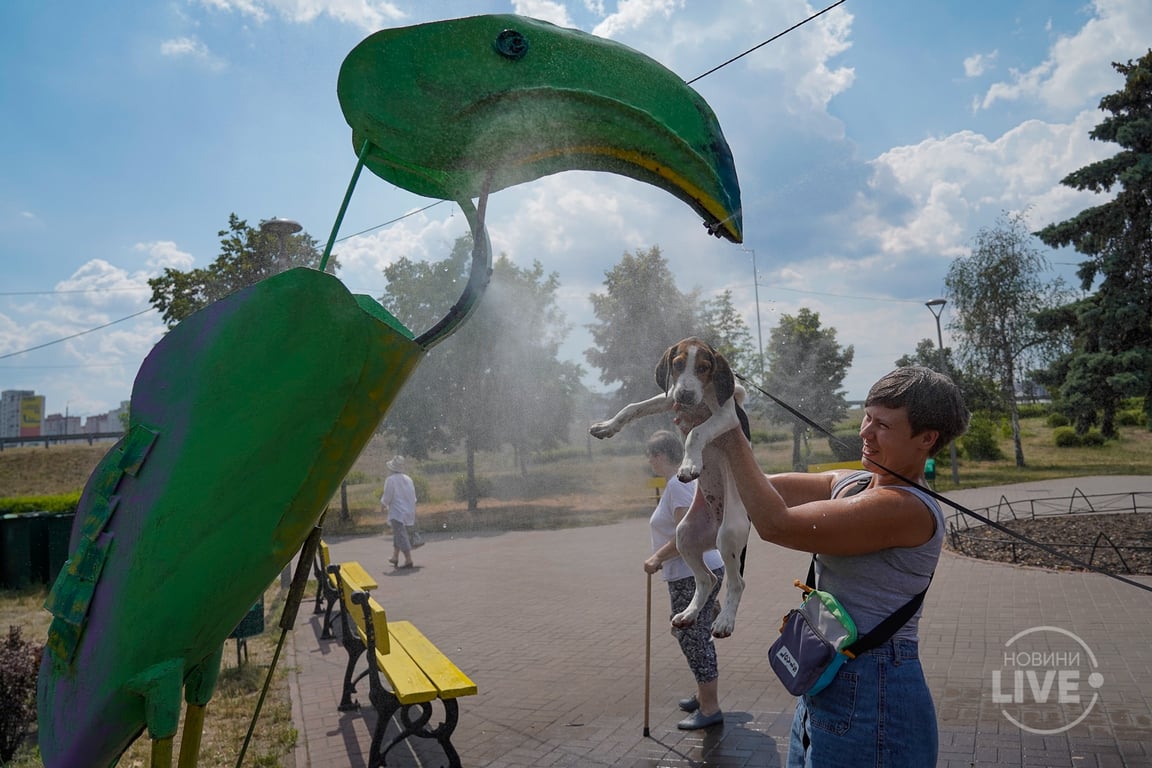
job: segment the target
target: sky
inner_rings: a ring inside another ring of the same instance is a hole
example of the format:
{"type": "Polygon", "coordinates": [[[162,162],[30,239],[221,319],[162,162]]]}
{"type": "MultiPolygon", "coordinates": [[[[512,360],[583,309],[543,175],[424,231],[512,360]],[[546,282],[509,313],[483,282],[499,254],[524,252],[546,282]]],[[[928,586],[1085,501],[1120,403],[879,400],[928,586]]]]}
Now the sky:
{"type": "MultiPolygon", "coordinates": [[[[1024,212],[1033,231],[1108,199],[1060,186],[1063,176],[1118,149],[1087,136],[1103,117],[1098,101],[1125,85],[1110,64],[1147,53],[1152,6],[1147,0],[973,0],[963,3],[910,0],[846,0],[830,12],[692,83],[714,110],[731,148],[741,184],[745,241],[741,246],[710,237],[690,207],[655,187],[611,174],[567,172],[492,194],[487,221],[493,248],[523,267],[538,261],[560,280],[559,302],[572,329],[560,355],[585,367],[588,387],[604,389],[584,357],[594,320],[589,299],[624,254],[659,245],[681,290],[712,297],[729,289],[756,342],[766,344],[781,317],[808,307],[856,356],[844,384],[849,399],[862,399],[871,383],[938,331],[925,302],[942,294],[948,268],[1002,212],[1024,212]]],[[[212,263],[231,212],[253,224],[272,217],[294,218],[321,244],[329,237],[356,161],[350,133],[336,99],[336,78],[343,56],[374,30],[486,13],[517,13],[610,38],[651,56],[688,82],[826,7],[789,0],[392,0],[106,0],[6,0],[0,14],[0,389],[32,389],[46,396],[46,414],[97,415],[128,399],[139,364],[164,332],[146,281],[168,267],[186,270],[212,263]]],[[[398,259],[440,261],[468,227],[456,204],[422,198],[365,173],[338,234],[339,277],[353,292],[382,295],[384,266],[398,259]]],[[[1035,243],[1051,262],[1052,276],[1073,280],[1078,254],[1035,243]]],[[[942,315],[944,346],[951,346],[948,305],[942,315]]]]}

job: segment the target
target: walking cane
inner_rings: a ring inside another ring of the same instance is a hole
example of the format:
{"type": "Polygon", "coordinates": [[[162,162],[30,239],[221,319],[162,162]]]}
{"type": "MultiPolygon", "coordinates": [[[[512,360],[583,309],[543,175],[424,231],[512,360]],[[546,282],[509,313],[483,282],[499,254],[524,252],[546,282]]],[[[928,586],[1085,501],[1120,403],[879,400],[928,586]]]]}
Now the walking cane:
{"type": "Polygon", "coordinates": [[[650,736],[649,721],[650,699],[650,677],[651,655],[651,612],[652,590],[652,574],[648,572],[647,577],[646,614],[646,643],[645,666],[644,697],[644,712],[643,735],[646,738],[650,736]]]}

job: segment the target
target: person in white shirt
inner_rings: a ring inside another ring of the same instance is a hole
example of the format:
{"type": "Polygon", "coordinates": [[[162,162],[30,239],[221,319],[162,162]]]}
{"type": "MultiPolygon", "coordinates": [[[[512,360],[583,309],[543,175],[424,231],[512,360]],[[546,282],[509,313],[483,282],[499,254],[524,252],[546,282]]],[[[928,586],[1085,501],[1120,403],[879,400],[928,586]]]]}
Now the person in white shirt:
{"type": "Polygon", "coordinates": [[[393,547],[394,551],[389,561],[392,565],[401,568],[414,568],[411,552],[412,547],[408,534],[408,527],[416,523],[416,496],[413,480],[404,472],[405,460],[403,456],[397,455],[385,464],[390,473],[385,482],[383,492],[380,501],[382,513],[386,514],[392,530],[393,547]],[[401,553],[404,557],[404,564],[398,564],[401,553]]]}
{"type": "MultiPolygon", "coordinates": [[[[675,529],[691,505],[696,489],[696,481],[682,483],[676,475],[683,456],[682,439],[668,431],[659,431],[651,436],[646,445],[646,454],[653,472],[667,480],[666,486],[650,519],[653,554],[642,564],[647,574],[661,573],[668,587],[673,615],[686,609],[695,592],[695,580],[691,571],[678,552],[675,539],[675,529]]],[[[718,550],[712,549],[704,554],[704,562],[717,577],[716,585],[693,626],[688,628],[673,628],[672,633],[678,641],[697,683],[697,693],[679,701],[679,707],[690,715],[677,724],[681,730],[695,730],[722,724],[723,718],[718,699],[718,665],[711,629],[717,606],[716,599],[724,573],[723,560],[718,550]]]]}

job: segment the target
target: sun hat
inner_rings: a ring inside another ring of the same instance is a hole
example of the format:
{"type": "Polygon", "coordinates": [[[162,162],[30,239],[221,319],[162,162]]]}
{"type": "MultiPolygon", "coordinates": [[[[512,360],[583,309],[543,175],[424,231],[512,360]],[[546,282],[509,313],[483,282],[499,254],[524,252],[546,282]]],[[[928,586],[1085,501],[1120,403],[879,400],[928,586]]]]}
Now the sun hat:
{"type": "Polygon", "coordinates": [[[405,458],[401,455],[397,455],[386,463],[386,467],[393,472],[404,472],[405,458]]]}

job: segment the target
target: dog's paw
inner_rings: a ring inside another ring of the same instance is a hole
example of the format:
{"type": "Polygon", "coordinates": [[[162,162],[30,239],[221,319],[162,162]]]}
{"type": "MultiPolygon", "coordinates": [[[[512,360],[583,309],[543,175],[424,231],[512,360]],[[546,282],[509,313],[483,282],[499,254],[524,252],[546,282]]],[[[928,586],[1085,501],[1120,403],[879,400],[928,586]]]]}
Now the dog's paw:
{"type": "Polygon", "coordinates": [[[589,432],[592,436],[601,439],[610,438],[617,434],[619,430],[612,421],[595,423],[590,427],[589,432]]]}
{"type": "Polygon", "coordinates": [[[696,479],[700,476],[702,467],[694,463],[686,456],[678,470],[677,477],[680,481],[686,483],[696,479]]]}
{"type": "Polygon", "coordinates": [[[729,612],[725,607],[719,614],[711,627],[711,633],[714,638],[726,638],[732,635],[734,631],[735,619],[734,612],[729,612]]]}
{"type": "Polygon", "coordinates": [[[691,610],[687,610],[674,615],[671,619],[671,624],[678,629],[684,629],[691,628],[695,624],[698,612],[691,610]]]}

